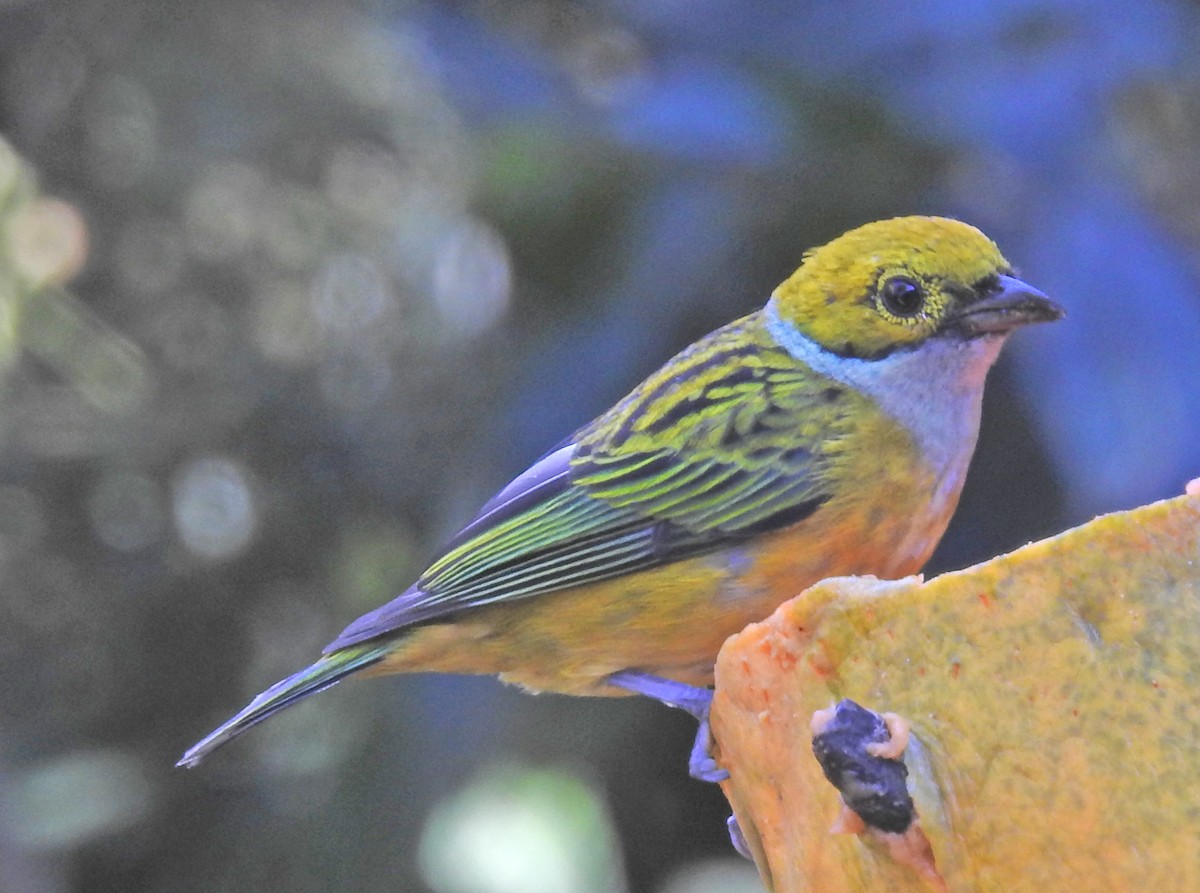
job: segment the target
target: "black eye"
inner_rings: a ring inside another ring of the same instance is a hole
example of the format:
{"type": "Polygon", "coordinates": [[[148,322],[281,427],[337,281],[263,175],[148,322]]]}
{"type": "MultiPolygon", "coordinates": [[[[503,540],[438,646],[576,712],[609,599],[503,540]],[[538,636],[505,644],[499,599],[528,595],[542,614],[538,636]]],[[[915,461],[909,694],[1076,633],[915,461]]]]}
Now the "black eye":
{"type": "Polygon", "coordinates": [[[911,279],[901,276],[888,278],[879,288],[879,297],[883,307],[889,312],[897,316],[906,317],[912,316],[920,312],[925,302],[925,294],[920,284],[911,279]]]}

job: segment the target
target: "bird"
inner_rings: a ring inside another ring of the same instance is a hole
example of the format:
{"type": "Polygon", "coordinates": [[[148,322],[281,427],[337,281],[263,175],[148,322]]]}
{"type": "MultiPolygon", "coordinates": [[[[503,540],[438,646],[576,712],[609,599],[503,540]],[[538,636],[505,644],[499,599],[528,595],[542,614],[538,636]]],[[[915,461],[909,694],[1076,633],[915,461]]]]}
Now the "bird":
{"type": "Polygon", "coordinates": [[[957,504],[977,438],[985,378],[1007,337],[1021,326],[1061,319],[1064,309],[1018,277],[992,240],[966,222],[945,217],[908,216],[867,223],[803,254],[800,264],[761,308],[697,340],[500,490],[397,598],[351,622],[312,665],[271,686],[184,754],[177,765],[192,767],[221,745],[291,704],[354,674],[364,676],[425,671],[493,675],[529,690],[584,695],[646,694],[681,707],[688,691],[707,691],[724,640],[821,579],[849,574],[896,578],[919,572],[942,536],[957,504]]]}

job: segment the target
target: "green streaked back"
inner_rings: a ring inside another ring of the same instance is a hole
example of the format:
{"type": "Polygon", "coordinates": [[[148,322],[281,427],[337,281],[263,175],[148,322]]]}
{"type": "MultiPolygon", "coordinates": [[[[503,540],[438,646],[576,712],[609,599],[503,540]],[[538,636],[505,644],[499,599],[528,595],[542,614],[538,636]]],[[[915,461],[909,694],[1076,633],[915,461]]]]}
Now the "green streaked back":
{"type": "Polygon", "coordinates": [[[845,395],[844,386],[811,373],[771,340],[757,312],[726,326],[687,348],[605,414],[575,433],[574,448],[553,453],[504,490],[508,506],[493,502],[405,594],[351,624],[327,649],[334,650],[476,606],[548,593],[654,567],[801,521],[829,498],[827,446],[838,438],[846,419],[830,405],[845,395]],[[537,489],[521,487],[522,478],[537,482],[537,489]]]}

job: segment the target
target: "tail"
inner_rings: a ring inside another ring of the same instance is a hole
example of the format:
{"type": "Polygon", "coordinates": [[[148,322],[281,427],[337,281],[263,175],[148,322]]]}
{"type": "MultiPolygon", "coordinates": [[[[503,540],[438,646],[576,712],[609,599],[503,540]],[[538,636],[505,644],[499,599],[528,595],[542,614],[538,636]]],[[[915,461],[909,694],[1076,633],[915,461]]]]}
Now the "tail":
{"type": "Polygon", "coordinates": [[[336,684],[344,677],[382,659],[390,650],[388,646],[376,643],[342,649],[324,656],[307,668],[275,684],[254,698],[252,702],[236,715],[185,752],[175,766],[193,768],[211,752],[272,715],[301,699],[336,684]]]}

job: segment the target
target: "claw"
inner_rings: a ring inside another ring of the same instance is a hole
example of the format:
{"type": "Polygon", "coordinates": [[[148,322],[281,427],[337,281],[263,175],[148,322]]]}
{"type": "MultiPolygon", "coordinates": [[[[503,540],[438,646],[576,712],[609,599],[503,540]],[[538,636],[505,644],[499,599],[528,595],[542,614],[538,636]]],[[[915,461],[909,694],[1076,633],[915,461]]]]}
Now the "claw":
{"type": "Polygon", "coordinates": [[[731,815],[727,820],[727,826],[731,843],[737,853],[749,860],[753,861],[753,856],[746,841],[744,834],[735,816],[731,815]]]}
{"type": "Polygon", "coordinates": [[[713,783],[718,783],[726,780],[730,777],[728,771],[722,768],[711,755],[710,746],[712,741],[710,723],[705,709],[705,715],[700,721],[696,736],[689,757],[689,774],[694,778],[701,781],[713,783]]]}

